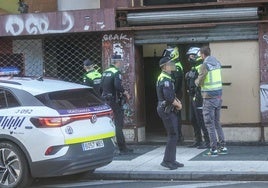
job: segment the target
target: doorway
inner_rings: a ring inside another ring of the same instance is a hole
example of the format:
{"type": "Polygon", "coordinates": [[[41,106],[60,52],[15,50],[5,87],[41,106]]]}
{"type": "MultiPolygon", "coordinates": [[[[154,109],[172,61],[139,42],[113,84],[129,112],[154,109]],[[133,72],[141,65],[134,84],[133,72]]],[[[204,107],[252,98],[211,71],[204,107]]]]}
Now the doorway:
{"type": "MultiPolygon", "coordinates": [[[[145,126],[146,134],[165,134],[164,125],[163,127],[162,121],[158,115],[156,109],[157,105],[156,82],[161,70],[159,66],[159,61],[161,58],[162,52],[153,57],[146,57],[146,54],[144,54],[143,62],[144,68],[145,102],[146,128],[145,126]]],[[[187,91],[187,87],[184,79],[183,84],[183,95],[182,100],[183,108],[181,112],[182,126],[183,124],[182,130],[183,136],[190,140],[193,139],[193,130],[190,122],[191,118],[190,100],[187,91]]],[[[198,47],[204,44],[176,44],[170,46],[176,46],[179,48],[180,58],[183,67],[184,73],[188,72],[191,68],[190,64],[188,62],[186,55],[185,55],[189,48],[193,46],[198,47]]],[[[161,50],[163,52],[165,48],[161,50]]]]}
{"type": "Polygon", "coordinates": [[[145,58],[144,59],[144,68],[145,96],[145,100],[146,106],[145,104],[146,122],[146,133],[163,132],[164,132],[164,127],[160,118],[157,113],[157,101],[156,86],[156,82],[157,78],[161,71],[159,67],[159,63],[158,63],[161,57],[147,57],[145,58]]]}

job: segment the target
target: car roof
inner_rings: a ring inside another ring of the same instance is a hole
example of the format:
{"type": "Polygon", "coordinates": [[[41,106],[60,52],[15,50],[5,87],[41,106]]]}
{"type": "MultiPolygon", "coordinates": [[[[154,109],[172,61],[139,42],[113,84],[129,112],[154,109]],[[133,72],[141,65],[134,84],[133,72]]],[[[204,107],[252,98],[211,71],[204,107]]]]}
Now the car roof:
{"type": "Polygon", "coordinates": [[[89,88],[91,88],[90,87],[79,84],[74,83],[55,79],[48,78],[44,78],[40,77],[41,78],[21,77],[0,77],[0,86],[5,86],[11,88],[21,89],[26,91],[32,94],[33,95],[37,95],[50,92],[66,90],[74,89],[89,88]]]}

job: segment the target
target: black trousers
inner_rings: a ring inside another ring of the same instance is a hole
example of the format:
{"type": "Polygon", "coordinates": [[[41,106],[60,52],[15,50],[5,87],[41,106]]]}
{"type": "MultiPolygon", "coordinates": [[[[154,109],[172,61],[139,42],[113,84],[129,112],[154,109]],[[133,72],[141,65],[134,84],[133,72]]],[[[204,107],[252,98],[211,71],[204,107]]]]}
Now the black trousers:
{"type": "Polygon", "coordinates": [[[176,146],[178,138],[178,115],[174,112],[166,113],[164,112],[164,108],[159,106],[158,104],[157,110],[158,114],[162,120],[163,123],[167,133],[167,142],[164,155],[163,161],[168,162],[174,163],[176,160],[176,146]]]}
{"type": "Polygon", "coordinates": [[[114,101],[116,100],[106,100],[106,103],[112,108],[114,115],[114,120],[116,132],[116,138],[118,146],[118,147],[120,151],[126,149],[126,145],[125,138],[123,133],[124,119],[124,112],[122,108],[119,104],[114,101]]]}
{"type": "Polygon", "coordinates": [[[183,136],[182,131],[181,115],[181,111],[180,110],[177,114],[178,118],[178,140],[181,140],[183,136]]]}
{"type": "Polygon", "coordinates": [[[210,143],[209,138],[208,132],[204,122],[203,115],[202,104],[194,100],[193,101],[193,97],[191,97],[191,107],[192,117],[191,119],[194,130],[195,138],[197,143],[201,143],[203,139],[202,140],[202,136],[201,129],[202,131],[204,136],[204,140],[207,144],[210,143]]]}

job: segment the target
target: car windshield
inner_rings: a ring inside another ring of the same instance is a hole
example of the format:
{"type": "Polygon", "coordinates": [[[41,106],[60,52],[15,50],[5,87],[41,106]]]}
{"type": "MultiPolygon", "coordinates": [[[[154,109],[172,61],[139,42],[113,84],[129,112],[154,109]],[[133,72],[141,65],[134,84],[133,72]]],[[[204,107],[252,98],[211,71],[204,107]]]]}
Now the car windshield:
{"type": "Polygon", "coordinates": [[[86,89],[78,89],[59,91],[53,92],[40,95],[36,96],[43,104],[47,106],[57,110],[62,109],[71,109],[86,108],[91,106],[95,106],[102,105],[103,103],[96,95],[93,91],[92,89],[88,88],[86,89]]]}

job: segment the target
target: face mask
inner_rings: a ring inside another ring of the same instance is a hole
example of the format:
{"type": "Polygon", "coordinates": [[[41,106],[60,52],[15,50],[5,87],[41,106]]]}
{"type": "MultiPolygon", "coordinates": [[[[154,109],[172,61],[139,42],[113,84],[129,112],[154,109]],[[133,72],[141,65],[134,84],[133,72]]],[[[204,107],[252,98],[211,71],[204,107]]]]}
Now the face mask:
{"type": "Polygon", "coordinates": [[[169,66],[170,71],[175,71],[176,69],[176,67],[174,63],[167,63],[168,68],[169,66]]]}
{"type": "Polygon", "coordinates": [[[196,56],[194,55],[190,55],[188,58],[188,60],[191,66],[193,66],[197,65],[196,58],[196,56]]]}

